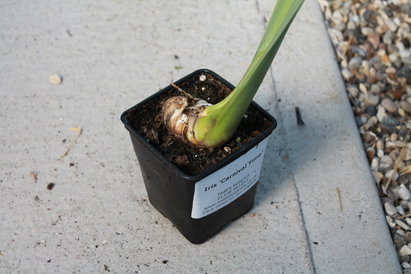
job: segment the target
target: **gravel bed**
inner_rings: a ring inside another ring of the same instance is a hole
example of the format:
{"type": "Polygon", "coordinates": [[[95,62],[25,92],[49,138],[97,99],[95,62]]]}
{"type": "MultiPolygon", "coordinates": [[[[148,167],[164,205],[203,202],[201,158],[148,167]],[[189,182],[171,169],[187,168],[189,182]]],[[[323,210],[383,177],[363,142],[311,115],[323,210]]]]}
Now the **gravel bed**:
{"type": "Polygon", "coordinates": [[[329,35],[334,47],[349,98],[363,142],[364,148],[370,164],[381,199],[392,238],[397,250],[399,262],[403,269],[404,273],[411,273],[411,142],[410,134],[411,124],[411,53],[410,49],[411,33],[411,2],[407,0],[370,1],[366,0],[334,0],[330,1],[319,0],[324,16],[329,35]]]}

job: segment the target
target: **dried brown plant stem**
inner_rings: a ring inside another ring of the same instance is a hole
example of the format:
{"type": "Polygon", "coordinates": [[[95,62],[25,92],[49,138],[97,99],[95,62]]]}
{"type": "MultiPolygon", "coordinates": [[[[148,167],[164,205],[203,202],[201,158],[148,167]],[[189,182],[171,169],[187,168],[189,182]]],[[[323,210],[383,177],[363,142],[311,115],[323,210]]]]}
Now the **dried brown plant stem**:
{"type": "Polygon", "coordinates": [[[66,156],[71,148],[72,148],[75,143],[80,136],[82,132],[82,129],[80,128],[70,128],[71,131],[79,132],[77,134],[70,143],[66,150],[65,151],[59,158],[60,159],[66,156]]]}

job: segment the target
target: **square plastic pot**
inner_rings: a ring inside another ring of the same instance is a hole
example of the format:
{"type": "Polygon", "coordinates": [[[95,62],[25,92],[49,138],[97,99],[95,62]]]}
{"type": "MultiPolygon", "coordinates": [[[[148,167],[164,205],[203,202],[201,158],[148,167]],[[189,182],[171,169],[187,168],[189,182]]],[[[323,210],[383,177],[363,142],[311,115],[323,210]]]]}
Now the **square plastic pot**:
{"type": "MultiPolygon", "coordinates": [[[[138,160],[150,203],[161,213],[172,222],[179,231],[192,243],[199,244],[204,242],[218,232],[223,226],[248,212],[253,207],[257,184],[268,138],[276,126],[276,120],[256,103],[252,102],[253,109],[259,112],[269,121],[271,125],[251,141],[241,147],[219,162],[211,166],[199,174],[192,176],[186,174],[168,160],[137,131],[132,125],[131,120],[136,118],[148,102],[174,88],[170,85],[126,111],[122,114],[121,119],[130,134],[134,149],[138,160]]],[[[235,87],[215,73],[209,70],[203,69],[194,72],[175,82],[176,86],[183,83],[188,79],[208,73],[231,89],[235,87]]]]}

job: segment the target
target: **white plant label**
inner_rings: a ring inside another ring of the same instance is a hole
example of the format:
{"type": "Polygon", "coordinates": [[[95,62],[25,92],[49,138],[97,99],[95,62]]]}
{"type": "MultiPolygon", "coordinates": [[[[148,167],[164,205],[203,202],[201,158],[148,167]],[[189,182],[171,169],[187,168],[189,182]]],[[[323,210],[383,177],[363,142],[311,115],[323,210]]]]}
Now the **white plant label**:
{"type": "Polygon", "coordinates": [[[266,147],[268,137],[235,161],[198,182],[196,183],[195,187],[191,218],[198,219],[204,217],[224,207],[239,197],[251,188],[258,181],[266,147]]]}

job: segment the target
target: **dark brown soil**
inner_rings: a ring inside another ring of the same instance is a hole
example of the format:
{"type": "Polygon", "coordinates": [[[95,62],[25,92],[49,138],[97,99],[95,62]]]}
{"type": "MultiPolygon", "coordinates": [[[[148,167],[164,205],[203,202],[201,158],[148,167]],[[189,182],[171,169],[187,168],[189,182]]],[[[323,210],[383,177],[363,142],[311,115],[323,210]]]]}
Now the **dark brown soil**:
{"type": "MultiPolygon", "coordinates": [[[[272,122],[266,118],[251,105],[247,111],[232,139],[222,146],[218,148],[208,149],[195,146],[182,139],[174,137],[164,126],[159,115],[161,111],[162,105],[169,97],[183,94],[173,87],[172,89],[158,97],[150,101],[134,112],[129,115],[127,119],[134,129],[146,139],[168,159],[178,167],[183,172],[188,175],[194,175],[198,174],[227,156],[271,126],[272,122]]],[[[217,103],[226,97],[232,90],[222,83],[217,79],[208,73],[202,73],[193,77],[178,85],[181,88],[195,97],[203,99],[213,104],[217,103]],[[203,81],[198,80],[200,75],[205,75],[207,80],[203,81]]]]}

